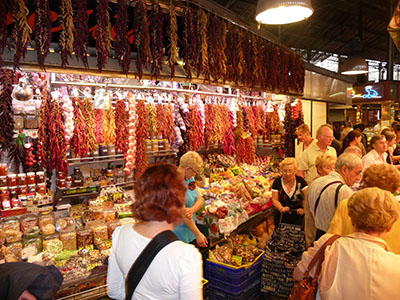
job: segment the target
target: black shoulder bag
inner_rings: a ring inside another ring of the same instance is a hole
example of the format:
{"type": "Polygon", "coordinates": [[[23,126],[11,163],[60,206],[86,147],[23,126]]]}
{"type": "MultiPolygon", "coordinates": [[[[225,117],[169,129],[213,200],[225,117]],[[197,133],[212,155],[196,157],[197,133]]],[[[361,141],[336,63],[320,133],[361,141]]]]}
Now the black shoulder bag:
{"type": "Polygon", "coordinates": [[[160,251],[167,245],[172,242],[178,240],[175,234],[170,230],[166,230],[156,235],[148,244],[142,251],[133,264],[128,273],[125,283],[125,290],[126,300],[130,300],[137,286],[141,280],[150,265],[152,261],[158,253],[160,251]]]}
{"type": "Polygon", "coordinates": [[[329,183],[325,186],[324,186],[319,195],[316,201],[314,209],[314,217],[315,217],[318,205],[319,205],[320,199],[322,194],[330,185],[334,184],[339,183],[339,184],[335,192],[335,208],[337,205],[339,193],[340,188],[344,185],[343,184],[341,181],[334,181],[329,183]]]}

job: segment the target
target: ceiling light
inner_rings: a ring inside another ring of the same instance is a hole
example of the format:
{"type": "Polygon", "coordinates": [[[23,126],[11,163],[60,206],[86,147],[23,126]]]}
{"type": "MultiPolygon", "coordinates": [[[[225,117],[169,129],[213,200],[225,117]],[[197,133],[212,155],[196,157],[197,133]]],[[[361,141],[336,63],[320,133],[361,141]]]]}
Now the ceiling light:
{"type": "Polygon", "coordinates": [[[310,17],[313,13],[313,9],[311,4],[311,0],[258,0],[256,11],[256,21],[265,24],[285,24],[292,23],[304,20],[310,17]]]}
{"type": "Polygon", "coordinates": [[[368,65],[365,59],[362,57],[358,55],[354,55],[349,57],[348,57],[346,61],[343,64],[341,68],[341,72],[339,73],[346,75],[352,75],[367,74],[368,72],[368,65]]]}

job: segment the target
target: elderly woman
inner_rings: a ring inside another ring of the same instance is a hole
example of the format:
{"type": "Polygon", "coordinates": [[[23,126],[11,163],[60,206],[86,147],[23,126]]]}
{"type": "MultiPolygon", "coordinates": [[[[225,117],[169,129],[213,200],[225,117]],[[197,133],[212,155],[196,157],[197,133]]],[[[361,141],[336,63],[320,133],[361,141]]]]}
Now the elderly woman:
{"type": "Polygon", "coordinates": [[[185,181],[188,188],[186,192],[186,206],[182,224],[181,224],[174,229],[174,232],[180,240],[189,243],[196,241],[197,245],[201,247],[207,247],[207,239],[195,224],[195,214],[203,205],[204,201],[197,189],[194,177],[202,167],[203,161],[199,154],[193,151],[189,151],[180,158],[179,169],[184,175],[185,181]]]}
{"type": "MultiPolygon", "coordinates": [[[[318,288],[319,295],[322,300],[341,299],[398,299],[398,287],[393,282],[400,282],[400,256],[394,254],[383,239],[391,229],[394,223],[399,217],[399,205],[391,193],[377,188],[367,188],[353,194],[348,202],[348,210],[354,229],[354,233],[340,238],[325,250],[325,257],[320,274],[318,288]]],[[[296,268],[293,275],[296,280],[301,280],[310,262],[320,247],[333,235],[325,234],[306,252],[302,256],[302,260],[296,268]]],[[[311,277],[315,272],[315,267],[310,272],[311,277]]]]}
{"type": "MultiPolygon", "coordinates": [[[[376,187],[394,193],[400,188],[400,173],[395,166],[387,164],[375,164],[366,169],[363,174],[362,183],[363,187],[376,187]]],[[[334,234],[347,235],[353,233],[354,230],[348,214],[348,200],[346,199],[340,202],[337,207],[333,218],[327,232],[334,234]]],[[[398,237],[400,236],[400,222],[395,222],[392,231],[384,239],[395,253],[400,254],[400,241],[398,237]]]]}
{"type": "MultiPolygon", "coordinates": [[[[145,247],[146,247],[153,237],[164,231],[173,229],[175,223],[181,219],[185,208],[185,197],[186,187],[182,173],[178,171],[177,167],[166,163],[150,166],[137,181],[134,188],[135,200],[133,207],[134,216],[138,222],[134,225],[125,225],[116,229],[112,237],[113,242],[108,263],[107,288],[108,296],[113,299],[125,299],[125,280],[132,265],[145,247]]],[[[201,286],[202,274],[202,263],[201,254],[194,246],[177,240],[162,248],[155,257],[137,286],[131,299],[155,299],[166,300],[185,299],[189,300],[196,299],[202,299],[202,290],[201,286]]]]}
{"type": "Polygon", "coordinates": [[[331,171],[335,170],[336,162],[337,158],[333,156],[326,154],[321,154],[316,158],[315,163],[316,168],[319,175],[319,176],[323,176],[328,175],[331,171]]]}
{"type": "Polygon", "coordinates": [[[297,163],[295,158],[290,157],[283,160],[280,165],[282,176],[276,178],[273,183],[272,188],[272,199],[274,207],[276,208],[275,213],[275,226],[279,226],[279,221],[282,213],[282,222],[285,223],[301,225],[303,223],[304,207],[304,200],[307,189],[307,184],[301,176],[297,176],[297,163]]]}

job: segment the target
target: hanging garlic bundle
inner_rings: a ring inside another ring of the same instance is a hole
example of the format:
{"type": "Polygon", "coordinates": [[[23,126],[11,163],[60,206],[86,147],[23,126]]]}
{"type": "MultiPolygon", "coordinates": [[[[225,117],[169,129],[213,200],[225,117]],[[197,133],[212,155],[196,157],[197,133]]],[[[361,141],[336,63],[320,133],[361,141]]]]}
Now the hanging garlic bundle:
{"type": "Polygon", "coordinates": [[[136,160],[136,151],[137,147],[136,136],[136,124],[137,120],[136,109],[136,100],[134,95],[130,92],[128,95],[129,110],[128,129],[129,136],[128,139],[128,149],[125,155],[126,164],[124,170],[127,176],[131,175],[133,172],[136,160]]]}
{"type": "MultiPolygon", "coordinates": [[[[62,106],[64,115],[65,136],[67,142],[69,142],[71,139],[73,135],[74,131],[74,109],[72,101],[68,95],[66,87],[62,87],[61,90],[63,97],[62,96],[63,104],[62,106]]],[[[74,93],[77,93],[76,89],[74,93]]],[[[79,95],[75,95],[76,98],[79,95]]]]}

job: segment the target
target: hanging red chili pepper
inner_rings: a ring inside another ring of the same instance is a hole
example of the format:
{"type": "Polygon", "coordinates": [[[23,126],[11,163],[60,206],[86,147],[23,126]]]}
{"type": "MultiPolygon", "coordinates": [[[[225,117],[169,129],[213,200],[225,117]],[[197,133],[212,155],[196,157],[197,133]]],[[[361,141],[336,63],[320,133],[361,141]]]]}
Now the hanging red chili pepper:
{"type": "Polygon", "coordinates": [[[122,99],[118,99],[115,105],[115,114],[116,136],[116,144],[115,146],[117,151],[126,154],[128,146],[128,118],[129,116],[127,108],[124,100],[122,99]]]}
{"type": "Polygon", "coordinates": [[[88,45],[89,31],[87,9],[87,0],[80,0],[76,2],[76,14],[74,20],[74,24],[76,29],[75,33],[75,37],[73,46],[76,58],[79,62],[80,59],[86,68],[89,68],[88,61],[88,55],[87,51],[88,45]]]}
{"type": "Polygon", "coordinates": [[[109,53],[111,48],[111,28],[109,12],[109,4],[108,0],[97,0],[98,4],[97,11],[97,26],[95,31],[96,35],[97,64],[99,71],[101,71],[105,66],[107,62],[109,53]]]}
{"type": "Polygon", "coordinates": [[[59,39],[61,62],[62,67],[66,67],[68,64],[68,57],[71,57],[73,50],[74,38],[74,34],[75,30],[73,21],[74,15],[72,4],[72,0],[61,0],[60,15],[60,24],[62,28],[59,39]]]}
{"type": "Polygon", "coordinates": [[[7,14],[11,12],[10,9],[11,5],[12,4],[6,1],[0,1],[0,66],[3,66],[3,62],[2,57],[4,50],[7,45],[7,39],[8,35],[7,26],[7,14]]]}
{"type": "Polygon", "coordinates": [[[128,74],[130,66],[130,60],[131,50],[127,35],[127,31],[129,19],[128,8],[126,0],[117,0],[117,11],[118,17],[115,23],[115,41],[114,39],[115,54],[124,74],[128,74]]]}
{"type": "Polygon", "coordinates": [[[12,39],[14,46],[15,50],[14,57],[14,69],[19,68],[20,59],[25,57],[25,55],[27,48],[27,43],[31,41],[32,30],[28,23],[27,18],[29,14],[29,11],[25,3],[25,0],[18,0],[14,8],[13,14],[13,18],[15,22],[14,28],[12,32],[12,39]]]}
{"type": "Polygon", "coordinates": [[[136,172],[135,174],[136,178],[140,177],[146,169],[148,165],[147,155],[146,148],[146,139],[148,138],[149,134],[148,128],[149,126],[147,119],[147,112],[144,100],[137,101],[137,105],[136,109],[138,118],[136,129],[137,146],[136,161],[136,172]]]}
{"type": "Polygon", "coordinates": [[[190,79],[192,78],[192,74],[197,70],[198,73],[197,59],[199,50],[198,47],[199,43],[197,35],[198,35],[197,28],[197,16],[191,8],[187,8],[185,12],[185,21],[183,46],[184,46],[183,52],[184,66],[187,78],[190,79]]]}
{"type": "Polygon", "coordinates": [[[70,146],[75,155],[79,157],[87,157],[89,150],[87,144],[87,134],[86,125],[84,117],[82,113],[82,101],[78,98],[73,98],[72,100],[74,111],[74,131],[72,139],[70,141],[70,146]]]}
{"type": "Polygon", "coordinates": [[[174,5],[171,0],[171,2],[169,8],[169,15],[170,19],[169,26],[169,38],[170,42],[169,59],[169,63],[171,70],[171,77],[172,79],[175,75],[175,64],[177,63],[178,51],[178,31],[177,18],[174,5]]]}
{"type": "Polygon", "coordinates": [[[148,66],[152,60],[150,45],[150,36],[148,27],[147,16],[147,8],[145,0],[138,0],[134,8],[135,14],[134,26],[135,28],[135,43],[137,50],[136,65],[138,73],[139,79],[141,79],[143,75],[143,67],[148,67],[148,66]]]}
{"type": "Polygon", "coordinates": [[[211,143],[212,137],[214,136],[215,124],[215,117],[214,106],[211,104],[206,104],[205,107],[205,132],[204,136],[205,144],[206,148],[208,149],[211,143]]]}
{"type": "Polygon", "coordinates": [[[229,124],[230,124],[229,128],[226,133],[225,136],[223,143],[223,152],[228,155],[233,156],[236,151],[235,144],[235,142],[233,132],[233,113],[231,112],[229,112],[229,124]]]}
{"type": "Polygon", "coordinates": [[[208,34],[209,35],[207,27],[208,21],[208,14],[204,10],[200,9],[197,15],[197,20],[199,35],[199,50],[197,54],[198,59],[197,62],[197,76],[198,78],[202,72],[204,79],[209,80],[210,76],[209,63],[208,59],[209,55],[209,48],[207,38],[208,34]]]}
{"type": "Polygon", "coordinates": [[[14,122],[12,108],[12,100],[11,96],[14,82],[14,72],[11,70],[1,69],[0,78],[0,85],[3,87],[0,93],[0,150],[3,151],[9,150],[13,143],[14,122]]]}
{"type": "Polygon", "coordinates": [[[152,74],[157,78],[159,77],[162,70],[162,66],[164,62],[164,55],[163,32],[164,16],[162,10],[158,2],[155,2],[153,6],[150,18],[151,47],[151,51],[153,60],[152,61],[152,74]]]}
{"type": "Polygon", "coordinates": [[[36,7],[35,30],[35,39],[38,63],[41,68],[45,69],[44,65],[45,59],[49,53],[52,33],[51,18],[51,13],[49,4],[49,0],[36,0],[36,7]]]}
{"type": "Polygon", "coordinates": [[[91,100],[87,98],[85,98],[82,102],[82,114],[83,114],[86,126],[87,144],[88,150],[91,154],[92,153],[98,148],[95,130],[96,119],[93,107],[93,104],[91,100]]]}
{"type": "Polygon", "coordinates": [[[98,144],[102,144],[104,143],[103,130],[103,110],[101,109],[94,109],[95,121],[95,126],[94,130],[96,138],[98,144]]]}
{"type": "Polygon", "coordinates": [[[41,146],[41,151],[39,151],[40,157],[39,162],[45,169],[50,170],[50,163],[49,159],[50,155],[50,130],[49,130],[51,105],[51,98],[48,90],[44,90],[41,95],[42,99],[39,114],[39,124],[38,133],[39,143],[41,146]]]}

